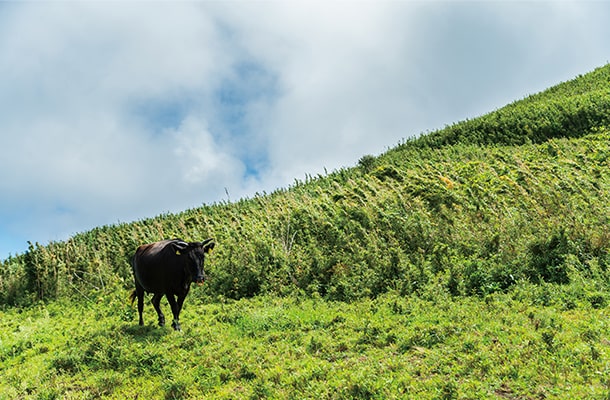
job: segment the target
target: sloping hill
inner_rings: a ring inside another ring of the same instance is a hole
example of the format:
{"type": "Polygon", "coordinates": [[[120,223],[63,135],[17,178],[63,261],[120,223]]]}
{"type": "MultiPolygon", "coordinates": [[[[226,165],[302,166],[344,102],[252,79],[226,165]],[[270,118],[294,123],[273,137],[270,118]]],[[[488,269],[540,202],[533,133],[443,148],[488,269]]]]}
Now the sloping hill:
{"type": "Polygon", "coordinates": [[[588,133],[595,127],[607,126],[610,121],[609,97],[610,83],[610,69],[606,66],[571,81],[557,85],[538,94],[533,95],[478,118],[458,123],[415,140],[419,146],[438,148],[444,146],[458,143],[487,145],[492,144],[517,145],[529,143],[541,143],[551,138],[568,137],[578,137],[588,133]]]}
{"type": "Polygon", "coordinates": [[[364,156],[355,167],[296,183],[290,188],[229,204],[217,204],[131,223],[102,227],[47,246],[33,244],[25,254],[3,261],[0,272],[0,304],[28,304],[35,300],[76,295],[90,297],[106,287],[131,288],[129,258],[139,244],[171,237],[198,240],[214,236],[219,246],[206,267],[210,278],[206,295],[239,298],[265,293],[278,294],[301,292],[342,300],[374,296],[392,290],[405,294],[443,290],[455,295],[481,295],[509,288],[519,281],[567,283],[574,279],[590,279],[601,288],[608,286],[610,259],[610,64],[589,73],[475,119],[464,121],[408,141],[378,157],[364,156]]]}

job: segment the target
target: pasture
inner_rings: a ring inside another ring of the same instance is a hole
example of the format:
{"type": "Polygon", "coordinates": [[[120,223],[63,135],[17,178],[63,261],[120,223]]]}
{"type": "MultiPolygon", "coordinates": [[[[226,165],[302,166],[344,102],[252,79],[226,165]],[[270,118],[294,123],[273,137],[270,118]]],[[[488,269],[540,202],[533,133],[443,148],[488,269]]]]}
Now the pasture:
{"type": "MultiPolygon", "coordinates": [[[[429,399],[566,398],[607,398],[610,392],[610,345],[608,309],[586,295],[583,287],[548,284],[541,286],[521,283],[505,294],[495,293],[484,298],[452,296],[440,287],[420,296],[406,297],[388,293],[376,299],[364,299],[348,303],[296,295],[287,297],[262,296],[237,301],[222,298],[210,299],[196,295],[184,304],[183,332],[175,332],[169,327],[157,327],[155,317],[142,327],[137,325],[137,311],[127,300],[127,292],[110,291],[91,301],[71,304],[60,300],[23,309],[9,307],[0,312],[0,399],[238,399],[382,399],[405,398],[429,399]]],[[[155,315],[150,307],[146,316],[155,315]]]]}

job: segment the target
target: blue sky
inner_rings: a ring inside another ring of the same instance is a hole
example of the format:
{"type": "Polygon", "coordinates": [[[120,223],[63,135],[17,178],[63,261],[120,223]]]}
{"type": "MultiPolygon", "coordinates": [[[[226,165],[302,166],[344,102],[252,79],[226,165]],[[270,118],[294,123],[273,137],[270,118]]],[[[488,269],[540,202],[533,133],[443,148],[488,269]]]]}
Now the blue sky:
{"type": "Polygon", "coordinates": [[[353,164],[364,154],[378,154],[409,137],[482,114],[610,62],[610,2],[445,1],[395,2],[238,2],[42,2],[0,3],[0,260],[27,250],[27,240],[44,244],[97,226],[135,220],[227,199],[227,191],[232,200],[290,185],[296,179],[353,164]]]}

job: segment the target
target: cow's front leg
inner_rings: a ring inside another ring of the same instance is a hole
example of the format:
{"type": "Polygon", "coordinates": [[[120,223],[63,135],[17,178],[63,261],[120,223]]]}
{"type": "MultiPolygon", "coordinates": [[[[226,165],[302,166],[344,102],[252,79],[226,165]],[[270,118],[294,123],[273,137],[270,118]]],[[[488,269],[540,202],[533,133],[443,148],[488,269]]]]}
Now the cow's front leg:
{"type": "Polygon", "coordinates": [[[180,306],[179,305],[174,296],[175,295],[166,295],[167,298],[172,310],[173,318],[172,327],[177,331],[181,331],[181,327],[179,321],[180,306]]]}
{"type": "Polygon", "coordinates": [[[165,324],[165,319],[164,315],[161,310],[160,306],[160,302],[163,296],[163,294],[154,294],[152,299],[151,301],[158,315],[158,318],[159,326],[164,326],[165,324]]]}

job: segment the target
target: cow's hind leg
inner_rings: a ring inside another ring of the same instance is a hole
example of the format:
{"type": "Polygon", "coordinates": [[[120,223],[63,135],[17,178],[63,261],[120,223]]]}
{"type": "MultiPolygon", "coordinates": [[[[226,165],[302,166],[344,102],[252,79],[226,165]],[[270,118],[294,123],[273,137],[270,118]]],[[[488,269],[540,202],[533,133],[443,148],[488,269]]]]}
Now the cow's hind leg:
{"type": "MultiPolygon", "coordinates": [[[[139,323],[140,326],[144,325],[143,318],[144,296],[144,290],[141,286],[136,283],[135,296],[137,299],[138,303],[139,323]]],[[[132,298],[133,300],[133,296],[132,294],[132,298]]]]}
{"type": "Polygon", "coordinates": [[[172,310],[173,318],[172,327],[177,331],[181,331],[181,327],[179,321],[179,315],[182,304],[182,302],[179,297],[179,303],[178,303],[173,295],[168,294],[167,296],[166,296],[170,305],[172,310]]]}
{"type": "Polygon", "coordinates": [[[160,307],[160,302],[163,296],[163,294],[154,294],[152,300],[151,299],[152,304],[156,311],[158,315],[158,320],[159,326],[164,326],[165,324],[165,317],[160,307]]]}

